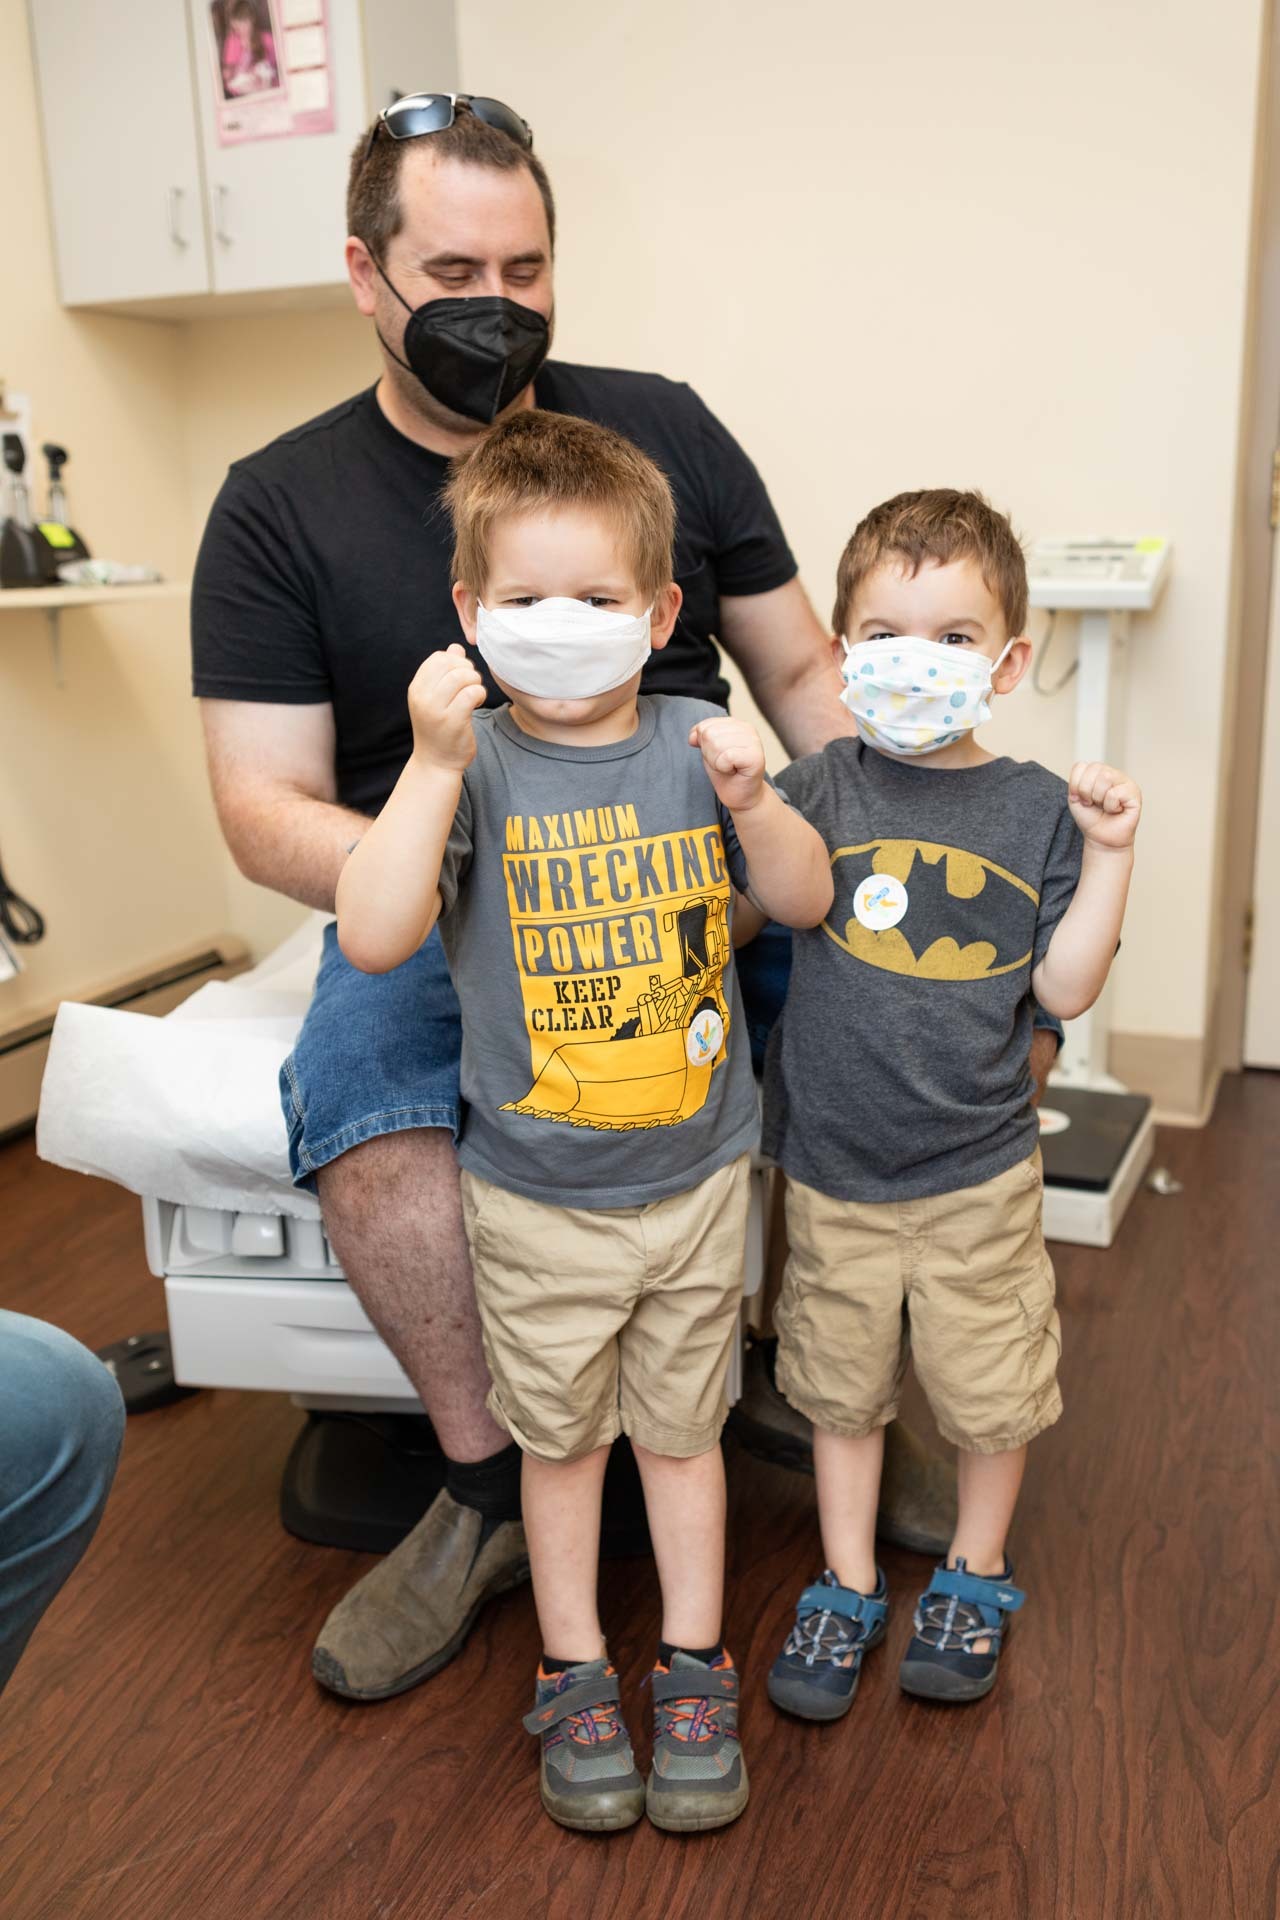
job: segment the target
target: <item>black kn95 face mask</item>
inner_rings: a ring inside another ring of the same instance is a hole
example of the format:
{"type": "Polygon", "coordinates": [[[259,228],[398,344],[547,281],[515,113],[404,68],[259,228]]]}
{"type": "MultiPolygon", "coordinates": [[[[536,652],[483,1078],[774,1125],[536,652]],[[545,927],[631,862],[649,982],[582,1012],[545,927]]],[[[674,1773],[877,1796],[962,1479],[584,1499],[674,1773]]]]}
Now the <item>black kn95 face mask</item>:
{"type": "Polygon", "coordinates": [[[546,316],[503,296],[444,297],[412,309],[375,259],[380,275],[410,315],[403,335],[404,359],[393,351],[379,333],[383,345],[398,363],[414,374],[433,398],[453,412],[486,425],[492,422],[533,379],[549,352],[550,332],[546,316]]]}

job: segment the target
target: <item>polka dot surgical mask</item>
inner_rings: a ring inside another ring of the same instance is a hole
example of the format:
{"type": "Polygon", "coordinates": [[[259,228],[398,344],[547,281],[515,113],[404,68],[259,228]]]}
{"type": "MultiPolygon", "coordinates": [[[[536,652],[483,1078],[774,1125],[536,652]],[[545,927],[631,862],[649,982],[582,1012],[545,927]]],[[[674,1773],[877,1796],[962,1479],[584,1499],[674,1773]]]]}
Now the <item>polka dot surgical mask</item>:
{"type": "Polygon", "coordinates": [[[854,718],[860,736],[869,744],[896,755],[915,756],[927,754],[948,746],[989,719],[993,675],[1015,643],[1011,639],[994,662],[975,650],[909,636],[882,636],[851,645],[845,640],[842,701],[854,718]]]}

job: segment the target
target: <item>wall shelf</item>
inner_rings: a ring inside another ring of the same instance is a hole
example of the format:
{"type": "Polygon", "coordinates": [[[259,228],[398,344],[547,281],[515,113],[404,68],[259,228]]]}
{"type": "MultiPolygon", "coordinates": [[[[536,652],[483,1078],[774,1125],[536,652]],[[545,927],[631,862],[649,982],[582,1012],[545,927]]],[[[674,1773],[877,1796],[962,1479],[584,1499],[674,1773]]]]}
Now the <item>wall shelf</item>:
{"type": "Polygon", "coordinates": [[[36,610],[54,612],[67,608],[98,604],[129,604],[185,598],[190,592],[190,582],[162,581],[135,585],[76,587],[70,586],[0,589],[0,611],[36,610]]]}
{"type": "Polygon", "coordinates": [[[161,581],[143,584],[110,586],[62,586],[0,589],[0,612],[43,612],[47,622],[55,679],[58,688],[63,689],[60,619],[64,610],[99,605],[129,606],[186,599],[190,593],[190,581],[161,581]]]}

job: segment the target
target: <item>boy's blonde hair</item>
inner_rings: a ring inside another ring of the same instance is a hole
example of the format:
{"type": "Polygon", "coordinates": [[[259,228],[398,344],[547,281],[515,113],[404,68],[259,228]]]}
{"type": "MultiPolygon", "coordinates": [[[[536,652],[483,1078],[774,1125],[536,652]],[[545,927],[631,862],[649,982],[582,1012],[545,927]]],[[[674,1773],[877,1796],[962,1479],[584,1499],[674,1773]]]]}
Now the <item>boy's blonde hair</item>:
{"type": "Polygon", "coordinates": [[[482,593],[488,578],[490,541],[494,527],[504,518],[549,508],[576,506],[594,510],[613,523],[640,592],[649,600],[672,579],[674,509],[669,481],[653,461],[629,440],[607,428],[579,418],[533,409],[516,414],[482,438],[472,453],[454,467],[444,493],[454,526],[453,578],[473,592],[482,593]]]}
{"type": "Polygon", "coordinates": [[[868,573],[886,562],[898,561],[912,577],[926,561],[945,565],[965,558],[976,562],[988,588],[999,601],[1010,637],[1022,635],[1027,620],[1028,592],[1025,556],[1008,517],[998,512],[979,492],[930,488],[901,494],[874,508],[858,525],[840,556],[832,631],[843,636],[857,587],[868,573]]]}

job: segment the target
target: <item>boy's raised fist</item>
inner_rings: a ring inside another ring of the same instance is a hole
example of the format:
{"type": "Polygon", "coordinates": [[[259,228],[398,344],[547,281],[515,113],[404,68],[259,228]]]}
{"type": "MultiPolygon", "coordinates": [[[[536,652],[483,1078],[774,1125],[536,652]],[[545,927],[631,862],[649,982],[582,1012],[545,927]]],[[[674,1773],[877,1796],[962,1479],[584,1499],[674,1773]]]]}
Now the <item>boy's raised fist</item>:
{"type": "Polygon", "coordinates": [[[455,642],[443,651],[435,651],[427,657],[417,671],[407,694],[414,738],[414,757],[430,764],[460,771],[470,764],[476,754],[472,723],[472,714],[482,705],[487,694],[482,678],[468,658],[464,646],[455,642]]]}
{"type": "Polygon", "coordinates": [[[1124,773],[1103,763],[1081,763],[1073,765],[1068,781],[1070,810],[1087,843],[1106,850],[1120,850],[1133,845],[1141,812],[1142,796],[1135,782],[1124,773]]]}
{"type": "Polygon", "coordinates": [[[765,755],[763,745],[753,725],[726,716],[696,723],[689,733],[689,744],[700,749],[706,770],[718,797],[730,812],[750,808],[758,801],[764,788],[765,755]]]}

